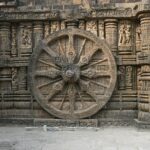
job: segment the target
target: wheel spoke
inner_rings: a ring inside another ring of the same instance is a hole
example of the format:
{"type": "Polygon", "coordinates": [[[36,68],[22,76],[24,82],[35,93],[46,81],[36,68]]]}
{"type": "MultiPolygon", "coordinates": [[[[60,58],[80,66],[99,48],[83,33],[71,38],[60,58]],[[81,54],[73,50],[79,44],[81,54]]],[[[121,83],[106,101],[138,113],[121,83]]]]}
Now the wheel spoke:
{"type": "Polygon", "coordinates": [[[79,89],[80,87],[75,86],[77,91],[77,93],[81,101],[82,105],[83,108],[84,106],[84,101],[83,97],[82,97],[79,89]]]}
{"type": "Polygon", "coordinates": [[[58,42],[59,48],[62,55],[65,56],[65,53],[63,48],[59,40],[58,42]]]}
{"type": "Polygon", "coordinates": [[[45,83],[36,87],[39,89],[48,85],[52,84],[61,80],[63,79],[60,78],[52,81],[47,82],[49,83],[45,83]]]}
{"type": "Polygon", "coordinates": [[[61,110],[65,101],[68,89],[68,85],[65,90],[65,92],[60,104],[59,109],[61,110]]]}
{"type": "Polygon", "coordinates": [[[59,54],[56,54],[58,53],[53,50],[43,42],[41,42],[40,45],[41,49],[42,49],[51,57],[53,62],[58,65],[61,66],[62,66],[62,58],[60,58],[59,54]]]}
{"type": "Polygon", "coordinates": [[[80,58],[81,55],[85,45],[87,39],[84,39],[81,47],[79,51],[78,57],[80,58]]]}
{"type": "Polygon", "coordinates": [[[80,84],[81,90],[85,92],[93,98],[95,102],[98,102],[98,100],[97,96],[94,92],[94,91],[90,89],[90,81],[88,81],[80,80],[80,84]]]}
{"type": "Polygon", "coordinates": [[[94,62],[88,65],[88,67],[89,67],[99,64],[108,60],[108,58],[104,58],[103,60],[100,60],[96,62],[94,62]]]}
{"type": "Polygon", "coordinates": [[[52,87],[52,89],[49,94],[46,98],[47,101],[50,101],[52,97],[58,93],[63,90],[64,84],[64,82],[63,81],[59,81],[61,82],[54,83],[52,87]]]}
{"type": "Polygon", "coordinates": [[[76,90],[73,84],[70,84],[69,87],[68,92],[68,96],[70,103],[70,113],[73,114],[74,114],[75,108],[75,104],[76,94],[76,90]]]}
{"type": "Polygon", "coordinates": [[[67,35],[69,36],[69,44],[68,49],[66,55],[69,63],[73,63],[76,56],[76,53],[74,47],[74,38],[72,34],[67,35]]]}
{"type": "Polygon", "coordinates": [[[91,68],[87,69],[83,71],[81,71],[81,75],[88,78],[93,79],[91,78],[105,77],[110,77],[111,76],[109,71],[97,71],[94,69],[91,68]]]}
{"type": "Polygon", "coordinates": [[[108,88],[108,86],[98,82],[94,81],[89,80],[91,81],[90,82],[99,86],[106,88],[108,88]]]}
{"type": "Polygon", "coordinates": [[[61,72],[58,70],[54,69],[50,69],[48,70],[36,71],[35,74],[35,76],[39,76],[48,77],[53,79],[59,76],[60,76],[61,72]]]}
{"type": "Polygon", "coordinates": [[[44,61],[46,60],[39,59],[38,61],[44,64],[54,68],[56,69],[60,69],[61,68],[49,62],[44,61]]]}
{"type": "Polygon", "coordinates": [[[90,61],[92,56],[93,56],[96,51],[98,51],[99,48],[97,46],[93,46],[95,47],[89,52],[85,53],[85,55],[81,56],[79,61],[78,64],[81,68],[83,66],[89,64],[89,60],[90,61]]]}

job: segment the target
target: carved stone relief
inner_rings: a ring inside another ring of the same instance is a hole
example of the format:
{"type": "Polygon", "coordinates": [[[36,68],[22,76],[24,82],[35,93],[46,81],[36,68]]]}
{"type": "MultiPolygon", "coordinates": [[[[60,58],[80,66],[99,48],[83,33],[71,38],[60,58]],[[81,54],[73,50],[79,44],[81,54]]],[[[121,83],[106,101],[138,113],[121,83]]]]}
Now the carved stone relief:
{"type": "Polygon", "coordinates": [[[126,76],[125,76],[126,74],[126,70],[125,66],[119,66],[118,71],[118,82],[119,86],[118,84],[119,90],[125,90],[126,84],[125,85],[126,76]]]}
{"type": "Polygon", "coordinates": [[[65,21],[61,21],[61,30],[65,29],[66,27],[65,21]]]}
{"type": "Polygon", "coordinates": [[[20,56],[27,56],[31,55],[32,51],[32,23],[21,23],[20,26],[20,30],[19,34],[20,38],[18,38],[18,42],[19,52],[18,52],[20,56]]]}
{"type": "Polygon", "coordinates": [[[51,33],[55,32],[60,30],[60,23],[57,21],[51,21],[51,33]]]}
{"type": "Polygon", "coordinates": [[[118,50],[118,34],[117,36],[118,32],[118,20],[116,19],[106,19],[105,22],[105,37],[110,46],[112,51],[114,55],[116,55],[118,50]]]}
{"type": "Polygon", "coordinates": [[[12,57],[16,57],[17,55],[17,27],[14,23],[14,25],[12,25],[11,39],[11,43],[12,41],[11,46],[11,55],[12,57]]]}
{"type": "Polygon", "coordinates": [[[46,111],[60,118],[67,118],[71,119],[80,118],[84,118],[96,113],[99,110],[106,104],[110,97],[115,87],[116,77],[116,67],[114,59],[107,45],[101,40],[89,32],[77,29],[67,29],[52,35],[48,38],[42,41],[39,45],[39,47],[35,53],[33,53],[33,60],[30,65],[32,66],[29,72],[32,92],[37,100],[46,111]],[[62,43],[66,43],[65,45],[62,43]]]}
{"type": "Polygon", "coordinates": [[[18,86],[20,87],[18,87],[20,91],[24,91],[27,90],[27,68],[25,67],[20,67],[18,71],[19,77],[19,82],[18,86]]]}
{"type": "Polygon", "coordinates": [[[132,25],[130,21],[121,21],[119,26],[119,30],[118,34],[119,32],[119,38],[118,43],[120,54],[121,52],[125,54],[130,53],[132,53],[133,49],[132,50],[133,35],[133,30],[132,25]]]}
{"type": "Polygon", "coordinates": [[[33,45],[34,49],[35,49],[39,43],[39,41],[43,39],[44,35],[43,30],[44,27],[42,26],[44,26],[42,21],[36,21],[35,23],[34,21],[33,34],[33,39],[34,47],[33,45]]]}
{"type": "Polygon", "coordinates": [[[98,27],[99,37],[102,39],[104,39],[104,22],[103,21],[99,21],[98,23],[98,27]]]}
{"type": "Polygon", "coordinates": [[[50,32],[50,26],[49,22],[46,22],[44,25],[44,37],[47,38],[45,37],[49,36],[50,32]]]}
{"type": "MultiPolygon", "coordinates": [[[[32,111],[37,111],[37,117],[41,114],[45,117],[54,117],[74,119],[88,117],[98,118],[103,113],[105,117],[110,111],[110,115],[114,111],[119,115],[123,112],[129,117],[128,111],[137,114],[137,100],[139,105],[139,112],[142,113],[141,118],[146,120],[145,114],[150,111],[150,68],[149,61],[150,39],[150,14],[145,12],[141,15],[134,10],[130,9],[125,10],[118,9],[91,10],[91,12],[85,12],[82,9],[80,15],[75,17],[79,18],[79,29],[72,30],[67,28],[66,18],[59,12],[40,10],[32,12],[32,10],[25,13],[19,9],[14,13],[12,8],[1,8],[0,21],[0,58],[0,101],[6,99],[7,106],[5,111],[6,117],[11,111],[14,113],[14,109],[19,108],[17,115],[19,116],[21,110],[25,115],[26,111],[31,112],[31,108],[38,109],[32,111]],[[118,70],[117,87],[112,96],[111,95],[114,88],[116,75],[115,71],[114,57],[118,70]],[[22,106],[15,102],[10,110],[6,109],[9,105],[18,99],[22,106]],[[35,98],[48,113],[46,116],[45,112],[37,103],[31,94],[35,95],[35,98]],[[29,74],[31,78],[31,87],[27,79],[29,74]],[[108,102],[108,106],[104,107],[103,106],[108,102]],[[110,48],[109,49],[105,41],[106,40],[110,48]],[[31,63],[29,65],[29,59],[32,59],[31,63]],[[28,90],[32,87],[32,93],[28,90]],[[103,108],[103,111],[97,111],[103,108]],[[94,35],[98,36],[97,40],[94,35]],[[95,116],[91,116],[97,112],[95,116]],[[33,52],[33,57],[30,56],[33,52]],[[28,67],[30,71],[28,73],[28,67]],[[55,32],[60,30],[60,32],[55,32]]],[[[0,109],[0,114],[3,112],[0,109]]]]}
{"type": "Polygon", "coordinates": [[[126,66],[126,89],[131,89],[129,90],[133,89],[133,70],[132,66],[126,66]]]}
{"type": "Polygon", "coordinates": [[[11,68],[0,68],[0,78],[1,76],[0,85],[0,89],[1,93],[4,93],[12,91],[11,90],[11,68]]]}
{"type": "Polygon", "coordinates": [[[17,68],[12,68],[12,91],[17,91],[18,89],[18,72],[17,68]]]}
{"type": "Polygon", "coordinates": [[[87,21],[86,24],[86,30],[91,32],[96,35],[97,35],[97,21],[95,20],[91,20],[93,21],[87,21]]]}
{"type": "Polygon", "coordinates": [[[26,26],[21,27],[23,28],[21,31],[21,48],[31,48],[32,44],[31,37],[32,39],[32,35],[31,32],[32,34],[30,27],[26,26]]]}
{"type": "Polygon", "coordinates": [[[79,29],[85,30],[85,21],[84,20],[80,20],[79,23],[79,29]]]}
{"type": "Polygon", "coordinates": [[[139,24],[136,28],[136,52],[140,52],[142,47],[141,46],[141,41],[142,39],[141,38],[142,34],[141,27],[139,24]]]}
{"type": "Polygon", "coordinates": [[[126,26],[122,24],[121,26],[120,24],[119,35],[119,46],[125,46],[130,45],[131,41],[131,37],[130,28],[132,28],[128,25],[126,25],[126,26]]]}
{"type": "Polygon", "coordinates": [[[0,23],[0,44],[1,42],[0,47],[0,56],[2,56],[4,58],[5,57],[9,58],[11,53],[10,44],[10,23],[8,22],[4,22],[0,23]]]}

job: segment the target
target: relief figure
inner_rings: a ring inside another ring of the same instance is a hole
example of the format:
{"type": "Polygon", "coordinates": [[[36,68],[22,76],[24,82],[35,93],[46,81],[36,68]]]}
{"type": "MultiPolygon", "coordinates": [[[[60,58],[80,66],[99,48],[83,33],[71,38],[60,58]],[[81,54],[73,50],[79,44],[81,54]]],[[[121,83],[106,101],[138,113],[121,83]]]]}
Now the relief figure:
{"type": "Polygon", "coordinates": [[[120,27],[119,32],[119,46],[129,46],[131,43],[131,25],[126,25],[122,24],[120,27]]]}
{"type": "Polygon", "coordinates": [[[27,46],[31,46],[31,44],[32,44],[30,31],[23,29],[22,34],[22,45],[27,46]]]}

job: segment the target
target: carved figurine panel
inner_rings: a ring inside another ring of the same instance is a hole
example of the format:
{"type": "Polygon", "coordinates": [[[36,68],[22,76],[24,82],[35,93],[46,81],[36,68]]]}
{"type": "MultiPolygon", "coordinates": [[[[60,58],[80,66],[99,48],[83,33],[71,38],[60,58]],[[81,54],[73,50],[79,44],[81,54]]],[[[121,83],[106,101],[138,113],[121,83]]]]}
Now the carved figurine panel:
{"type": "Polygon", "coordinates": [[[17,38],[18,40],[18,44],[17,42],[19,50],[19,55],[22,56],[27,56],[31,55],[32,51],[32,43],[33,45],[32,38],[32,23],[21,23],[19,27],[20,27],[19,30],[19,37],[17,38]]]}
{"type": "Polygon", "coordinates": [[[90,20],[92,21],[87,21],[86,24],[86,30],[91,32],[96,35],[97,35],[97,20],[90,20]]]}
{"type": "Polygon", "coordinates": [[[21,48],[31,48],[32,44],[32,39],[31,41],[32,35],[32,33],[31,26],[25,25],[21,25],[21,48]]]}
{"type": "Polygon", "coordinates": [[[45,37],[49,36],[50,32],[50,23],[49,22],[45,22],[44,25],[44,37],[47,38],[45,37]]]}
{"type": "Polygon", "coordinates": [[[58,21],[51,21],[51,33],[53,33],[60,30],[60,22],[58,21]]]}
{"type": "Polygon", "coordinates": [[[68,29],[51,35],[44,40],[40,42],[39,46],[33,56],[32,60],[30,64],[32,66],[30,72],[29,71],[30,76],[31,88],[32,92],[37,100],[44,109],[48,112],[60,118],[69,118],[71,119],[88,117],[94,114],[99,110],[106,104],[110,97],[115,87],[116,77],[116,67],[115,62],[110,50],[105,42],[99,39],[91,33],[82,30],[76,29],[68,29]]]}
{"type": "Polygon", "coordinates": [[[87,29],[86,28],[85,24],[86,26],[85,21],[86,20],[80,20],[79,23],[79,29],[83,30],[87,29]]]}
{"type": "Polygon", "coordinates": [[[121,21],[119,22],[119,26],[118,33],[119,37],[118,41],[119,53],[124,54],[132,54],[133,50],[133,47],[132,46],[134,42],[133,37],[133,25],[131,21],[121,21]]]}
{"type": "Polygon", "coordinates": [[[136,73],[135,70],[136,70],[134,66],[122,66],[124,65],[118,67],[118,90],[125,90],[123,91],[127,90],[125,91],[135,90],[136,88],[136,82],[137,78],[136,80],[135,73],[136,73]]]}

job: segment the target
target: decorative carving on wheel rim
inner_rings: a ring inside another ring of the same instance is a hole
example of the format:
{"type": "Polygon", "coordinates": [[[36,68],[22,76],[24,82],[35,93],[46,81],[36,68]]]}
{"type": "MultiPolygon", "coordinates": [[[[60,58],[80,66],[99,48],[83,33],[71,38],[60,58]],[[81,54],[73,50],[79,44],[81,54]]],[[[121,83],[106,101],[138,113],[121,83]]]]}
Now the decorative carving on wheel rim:
{"type": "Polygon", "coordinates": [[[78,29],[68,29],[56,32],[40,42],[36,50],[34,51],[30,65],[29,73],[31,85],[31,89],[33,94],[36,99],[45,110],[50,113],[60,118],[64,118],[73,119],[89,117],[99,111],[107,102],[110,98],[115,87],[116,79],[116,66],[115,61],[109,48],[104,40],[99,40],[96,36],[89,32],[78,29]]]}

